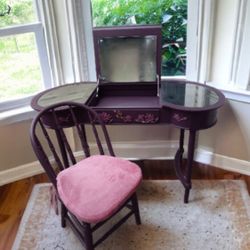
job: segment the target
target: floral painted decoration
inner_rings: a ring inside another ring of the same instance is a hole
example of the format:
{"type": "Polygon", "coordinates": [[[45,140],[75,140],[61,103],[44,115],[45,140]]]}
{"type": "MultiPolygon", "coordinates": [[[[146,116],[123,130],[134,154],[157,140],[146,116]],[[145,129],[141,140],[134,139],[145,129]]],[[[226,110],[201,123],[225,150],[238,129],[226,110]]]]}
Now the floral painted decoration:
{"type": "Polygon", "coordinates": [[[147,124],[151,124],[155,123],[159,121],[159,116],[156,115],[152,113],[144,113],[140,114],[136,113],[134,115],[126,113],[124,113],[119,110],[115,110],[112,112],[103,112],[99,113],[99,114],[101,118],[104,123],[110,123],[114,122],[121,123],[136,123],[147,124]]]}

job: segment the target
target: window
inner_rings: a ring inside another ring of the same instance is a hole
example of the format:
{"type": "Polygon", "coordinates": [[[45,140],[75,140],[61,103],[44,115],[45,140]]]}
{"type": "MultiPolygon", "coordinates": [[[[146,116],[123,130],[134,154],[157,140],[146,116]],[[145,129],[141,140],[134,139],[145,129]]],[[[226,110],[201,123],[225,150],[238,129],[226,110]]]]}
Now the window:
{"type": "MultiPolygon", "coordinates": [[[[206,0],[157,0],[153,1],[145,0],[119,0],[114,1],[108,0],[83,0],[67,1],[35,0],[45,8],[39,8],[39,17],[44,14],[43,25],[36,21],[36,16],[32,4],[32,0],[0,0],[0,53],[3,53],[1,44],[8,39],[12,42],[12,49],[15,48],[15,40],[20,43],[20,48],[25,52],[27,45],[21,41],[26,40],[31,41],[30,45],[33,50],[32,62],[36,62],[40,64],[41,75],[34,69],[26,82],[30,82],[30,78],[37,81],[32,88],[33,93],[24,92],[22,96],[16,96],[13,101],[13,93],[9,94],[8,98],[0,100],[0,111],[18,107],[29,103],[30,96],[43,89],[51,86],[50,65],[54,84],[60,84],[69,83],[75,81],[95,81],[94,52],[92,36],[92,25],[116,25],[119,20],[122,24],[147,23],[162,23],[167,25],[174,14],[170,12],[177,8],[166,8],[171,3],[182,3],[189,13],[182,16],[182,22],[176,21],[176,28],[187,29],[181,40],[177,37],[173,39],[173,47],[167,44],[172,42],[163,39],[163,51],[167,48],[181,48],[177,53],[175,64],[181,68],[167,67],[167,63],[161,67],[164,75],[184,75],[189,80],[209,83],[220,89],[227,89],[237,94],[240,90],[247,98],[246,102],[250,102],[249,94],[250,50],[250,38],[248,28],[250,21],[250,1],[244,0],[237,1],[233,0],[224,1],[206,0]],[[28,20],[20,18],[20,22],[12,18],[14,8],[9,3],[28,3],[32,17],[28,20]],[[130,12],[122,12],[117,6],[122,3],[126,3],[130,8],[130,12]],[[49,66],[44,39],[43,28],[45,29],[50,62],[49,66]],[[150,10],[144,15],[144,3],[148,4],[150,10]],[[145,19],[147,13],[152,18],[150,22],[145,19]],[[3,24],[2,18],[8,18],[8,23],[3,24]],[[44,19],[48,18],[48,28],[44,19]],[[56,78],[53,74],[61,76],[56,78]],[[91,16],[91,3],[92,7],[92,19],[91,16]],[[52,62],[55,57],[55,63],[52,62]],[[109,5],[113,6],[112,10],[109,5]]],[[[163,53],[163,63],[169,55],[163,53]]],[[[6,52],[10,53],[10,48],[6,48],[6,52]]],[[[234,99],[239,98],[235,95],[234,99]]]]}
{"type": "Polygon", "coordinates": [[[250,37],[248,32],[250,19],[250,1],[245,0],[239,1],[231,0],[225,1],[203,0],[189,0],[189,4],[194,7],[189,9],[189,17],[190,25],[187,33],[189,38],[187,44],[188,49],[187,54],[188,61],[187,68],[187,79],[193,80],[201,82],[205,82],[224,91],[224,93],[228,98],[242,101],[250,103],[250,81],[250,60],[249,56],[250,48],[250,37]]]}
{"type": "MultiPolygon", "coordinates": [[[[176,27],[180,30],[187,27],[186,32],[182,40],[177,39],[179,36],[173,39],[163,40],[162,69],[162,75],[167,75],[171,76],[185,74],[187,79],[201,82],[205,82],[223,90],[225,94],[229,97],[229,93],[238,93],[238,95],[230,96],[230,98],[250,102],[250,57],[248,56],[250,51],[250,37],[248,32],[250,20],[250,1],[244,0],[237,1],[233,0],[224,1],[206,0],[191,0],[183,1],[179,0],[167,1],[124,1],[120,0],[114,1],[92,0],[93,18],[93,22],[94,26],[105,25],[113,25],[135,23],[147,23],[154,22],[163,24],[163,34],[164,32],[164,27],[170,20],[173,9],[178,13],[178,8],[172,6],[168,13],[166,5],[181,3],[189,13],[182,14],[182,22],[175,20],[176,27]],[[164,54],[164,48],[177,48],[176,43],[183,44],[177,52],[177,56],[173,57],[175,60],[175,66],[171,65],[171,60],[168,60],[171,53],[164,54]],[[149,12],[145,11],[145,5],[148,5],[149,12]],[[169,46],[173,40],[174,47],[169,46]],[[175,67],[177,64],[181,68],[175,67]],[[186,22],[188,16],[188,23],[186,22]]],[[[168,33],[166,37],[170,37],[168,33]]]]}
{"type": "Polygon", "coordinates": [[[42,90],[51,86],[51,80],[44,37],[42,24],[38,22],[35,13],[32,0],[0,0],[0,76],[1,80],[0,85],[0,111],[4,111],[23,106],[28,104],[33,95],[42,90]]]}
{"type": "Polygon", "coordinates": [[[167,0],[163,1],[139,0],[115,0],[117,1],[109,0],[92,0],[93,27],[102,26],[141,24],[162,24],[162,76],[174,76],[185,75],[186,67],[186,38],[187,16],[187,0],[173,0],[171,1],[167,0]]]}

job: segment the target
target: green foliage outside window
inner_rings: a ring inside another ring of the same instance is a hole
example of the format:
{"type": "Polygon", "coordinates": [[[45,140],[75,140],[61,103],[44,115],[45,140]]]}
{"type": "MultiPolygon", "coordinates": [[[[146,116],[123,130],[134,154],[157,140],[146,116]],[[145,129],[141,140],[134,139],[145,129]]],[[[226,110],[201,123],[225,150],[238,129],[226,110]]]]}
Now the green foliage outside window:
{"type": "MultiPolygon", "coordinates": [[[[33,1],[31,0],[0,0],[0,28],[4,28],[10,26],[30,23],[34,22],[35,18],[34,14],[33,1]]],[[[26,39],[29,37],[25,37],[25,40],[26,41],[19,40],[15,37],[10,37],[8,38],[3,40],[2,38],[0,41],[0,52],[20,52],[18,51],[25,49],[20,47],[23,42],[26,46],[28,45],[27,44],[26,39]]],[[[33,41],[31,39],[30,43],[32,46],[27,47],[25,51],[30,51],[35,49],[33,41]]]]}
{"type": "Polygon", "coordinates": [[[187,14],[187,0],[92,0],[93,18],[93,22],[94,26],[108,26],[117,25],[140,24],[162,24],[162,75],[172,76],[175,75],[185,75],[186,61],[186,36],[187,14]]]}
{"type": "Polygon", "coordinates": [[[0,0],[0,28],[13,25],[23,24],[27,23],[34,22],[35,18],[34,14],[33,1],[31,0],[0,0]]]}
{"type": "MultiPolygon", "coordinates": [[[[38,92],[41,88],[41,73],[38,59],[35,38],[33,33],[29,33],[0,37],[0,75],[1,79],[0,86],[0,102],[8,100],[23,97],[38,92]]],[[[33,0],[0,0],[0,29],[23,24],[28,24],[36,21],[36,17],[34,11],[33,0]]]]}

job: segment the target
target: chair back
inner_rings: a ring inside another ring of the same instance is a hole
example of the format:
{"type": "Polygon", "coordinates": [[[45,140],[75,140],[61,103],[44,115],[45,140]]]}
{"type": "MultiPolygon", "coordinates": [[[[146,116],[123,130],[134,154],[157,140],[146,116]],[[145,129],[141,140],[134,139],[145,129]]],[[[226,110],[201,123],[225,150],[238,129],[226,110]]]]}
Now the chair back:
{"type": "Polygon", "coordinates": [[[91,156],[93,154],[98,154],[102,155],[106,154],[114,156],[114,153],[108,133],[105,125],[96,112],[91,108],[85,105],[73,102],[62,102],[50,106],[39,112],[35,118],[33,119],[30,131],[31,144],[36,155],[42,166],[46,172],[50,180],[56,188],[56,179],[57,173],[77,163],[79,157],[81,159],[91,156]]]}

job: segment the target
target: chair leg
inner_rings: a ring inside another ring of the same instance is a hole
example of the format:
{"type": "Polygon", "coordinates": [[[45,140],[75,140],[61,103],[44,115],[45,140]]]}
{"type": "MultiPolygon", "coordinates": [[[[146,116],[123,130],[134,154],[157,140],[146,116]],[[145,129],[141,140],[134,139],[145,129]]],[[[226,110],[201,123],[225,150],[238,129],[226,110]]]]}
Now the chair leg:
{"type": "Polygon", "coordinates": [[[84,238],[86,239],[84,239],[86,247],[86,250],[94,250],[93,241],[93,239],[91,227],[89,223],[84,223],[84,238]]]}
{"type": "Polygon", "coordinates": [[[135,192],[131,198],[133,208],[136,222],[137,225],[140,225],[141,223],[140,213],[139,209],[137,196],[135,192]]]}
{"type": "Polygon", "coordinates": [[[67,213],[67,209],[63,203],[61,203],[61,225],[64,229],[66,226],[66,219],[65,218],[67,213]]]}

